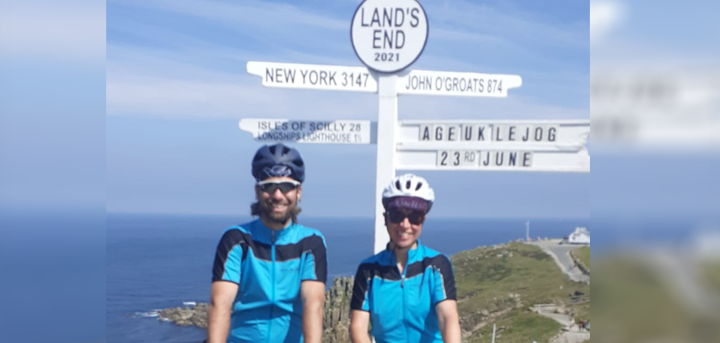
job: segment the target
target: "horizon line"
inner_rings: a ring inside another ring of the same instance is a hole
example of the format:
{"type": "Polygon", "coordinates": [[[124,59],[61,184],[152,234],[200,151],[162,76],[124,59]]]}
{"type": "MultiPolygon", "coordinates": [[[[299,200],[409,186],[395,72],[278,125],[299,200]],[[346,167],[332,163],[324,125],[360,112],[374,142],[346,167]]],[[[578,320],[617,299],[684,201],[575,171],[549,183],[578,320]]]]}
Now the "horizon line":
{"type": "MultiPolygon", "coordinates": [[[[167,216],[223,216],[227,217],[231,216],[242,217],[254,217],[248,214],[226,213],[199,213],[187,212],[183,213],[161,212],[142,212],[120,211],[106,211],[106,215],[144,215],[167,216]]],[[[433,216],[429,219],[522,219],[526,220],[541,219],[590,219],[590,216],[583,216],[578,216],[471,216],[433,216]]],[[[344,216],[322,215],[311,215],[305,214],[301,217],[310,218],[315,218],[338,219],[346,218],[351,219],[374,219],[374,216],[344,216]]]]}

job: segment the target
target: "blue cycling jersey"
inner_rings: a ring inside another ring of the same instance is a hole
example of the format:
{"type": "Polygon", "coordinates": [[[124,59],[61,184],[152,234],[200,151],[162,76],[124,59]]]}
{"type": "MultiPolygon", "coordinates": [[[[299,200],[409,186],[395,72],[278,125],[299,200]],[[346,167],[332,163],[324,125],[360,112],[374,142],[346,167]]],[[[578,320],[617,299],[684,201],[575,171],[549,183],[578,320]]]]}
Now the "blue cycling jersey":
{"type": "Polygon", "coordinates": [[[327,260],[325,239],[319,231],[294,223],[282,230],[273,230],[266,227],[259,219],[249,223],[227,229],[218,244],[213,270],[213,281],[229,281],[240,285],[234,302],[228,342],[302,342],[302,301],[300,295],[301,281],[312,280],[327,282],[327,260]]]}
{"type": "Polygon", "coordinates": [[[450,299],[456,300],[456,292],[452,265],[448,257],[422,245],[418,242],[417,249],[408,250],[408,261],[402,273],[400,273],[394,253],[389,247],[380,253],[365,260],[361,263],[356,274],[351,305],[351,309],[370,312],[371,332],[377,343],[390,342],[394,343],[421,342],[442,342],[435,307],[439,302],[450,299]]]}

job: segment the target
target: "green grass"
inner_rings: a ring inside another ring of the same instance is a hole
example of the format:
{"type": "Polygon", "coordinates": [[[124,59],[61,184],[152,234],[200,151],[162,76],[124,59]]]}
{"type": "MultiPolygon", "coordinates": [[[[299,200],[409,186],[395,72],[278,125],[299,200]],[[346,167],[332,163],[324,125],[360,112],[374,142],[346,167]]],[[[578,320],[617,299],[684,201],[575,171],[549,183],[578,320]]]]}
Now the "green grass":
{"type": "Polygon", "coordinates": [[[596,291],[593,312],[598,321],[594,328],[611,328],[614,336],[622,338],[621,342],[661,341],[692,341],[694,331],[702,324],[682,303],[682,299],[657,269],[633,257],[615,257],[596,260],[593,287],[596,291]]]}
{"type": "Polygon", "coordinates": [[[588,270],[590,270],[590,247],[582,247],[577,249],[573,250],[573,254],[581,261],[588,270]]]}
{"type": "Polygon", "coordinates": [[[720,262],[716,262],[712,263],[707,263],[703,266],[704,278],[708,284],[716,293],[720,293],[720,262]]]}
{"type": "MultiPolygon", "coordinates": [[[[590,285],[571,282],[559,269],[550,256],[537,247],[520,243],[510,243],[504,247],[494,248],[481,248],[459,253],[452,257],[455,271],[458,294],[458,307],[461,318],[461,325],[465,331],[473,330],[481,321],[489,319],[481,312],[511,311],[495,319],[496,323],[505,323],[507,336],[502,342],[515,342],[509,339],[522,339],[528,335],[534,335],[537,342],[548,341],[539,337],[551,332],[553,336],[558,333],[559,324],[554,321],[526,311],[530,305],[545,303],[564,303],[575,312],[575,319],[589,318],[590,285]],[[581,303],[573,303],[570,295],[576,291],[581,291],[584,295],[576,299],[581,303]],[[518,294],[520,302],[519,308],[517,301],[508,294],[518,294]]],[[[469,339],[470,342],[486,335],[486,331],[493,328],[491,324],[482,329],[475,331],[469,339]]]]}
{"type": "MultiPolygon", "coordinates": [[[[504,318],[496,322],[497,329],[496,334],[496,342],[509,343],[524,343],[536,341],[539,342],[547,342],[561,331],[561,325],[554,320],[529,312],[518,310],[516,309],[504,318]]],[[[479,335],[474,335],[468,339],[467,343],[483,343],[490,342],[492,335],[492,325],[488,325],[480,330],[479,335]]]]}

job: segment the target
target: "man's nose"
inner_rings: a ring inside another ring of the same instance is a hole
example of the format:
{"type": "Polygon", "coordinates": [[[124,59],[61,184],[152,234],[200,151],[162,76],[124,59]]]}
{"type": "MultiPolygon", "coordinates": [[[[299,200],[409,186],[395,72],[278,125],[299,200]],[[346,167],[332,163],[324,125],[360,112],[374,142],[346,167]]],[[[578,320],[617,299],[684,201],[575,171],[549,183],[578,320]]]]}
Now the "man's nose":
{"type": "Polygon", "coordinates": [[[282,192],[280,188],[278,188],[271,194],[274,199],[280,199],[284,198],[284,194],[282,192]]]}

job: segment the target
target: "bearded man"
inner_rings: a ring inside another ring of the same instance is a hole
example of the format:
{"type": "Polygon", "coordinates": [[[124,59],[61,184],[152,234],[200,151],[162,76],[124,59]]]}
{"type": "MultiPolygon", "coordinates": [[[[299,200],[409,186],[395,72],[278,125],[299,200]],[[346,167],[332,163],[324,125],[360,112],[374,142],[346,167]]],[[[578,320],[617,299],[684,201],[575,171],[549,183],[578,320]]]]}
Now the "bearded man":
{"type": "Polygon", "coordinates": [[[298,205],[302,192],[302,183],[305,178],[305,165],[299,152],[282,144],[263,146],[257,152],[252,162],[252,175],[256,179],[255,192],[257,201],[251,205],[251,214],[260,218],[245,224],[231,227],[225,231],[217,247],[213,270],[211,300],[208,310],[208,343],[245,342],[301,342],[320,343],[322,332],[322,312],[327,271],[327,259],[325,238],[319,231],[305,227],[297,223],[297,217],[300,212],[298,205]]]}

